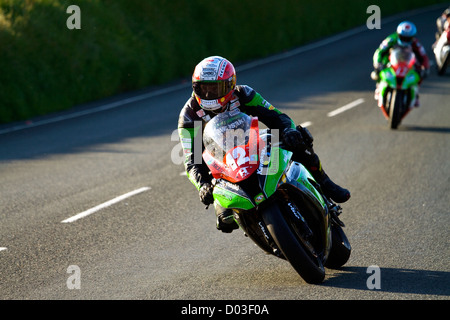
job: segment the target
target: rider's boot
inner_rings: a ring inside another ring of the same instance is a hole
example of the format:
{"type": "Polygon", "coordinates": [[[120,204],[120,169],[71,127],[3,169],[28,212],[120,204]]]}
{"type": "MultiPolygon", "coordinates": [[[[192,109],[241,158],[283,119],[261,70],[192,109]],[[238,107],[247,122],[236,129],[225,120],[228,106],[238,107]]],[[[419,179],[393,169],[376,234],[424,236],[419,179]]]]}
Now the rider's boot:
{"type": "Polygon", "coordinates": [[[346,189],[334,183],[324,171],[321,165],[320,161],[317,156],[318,166],[314,166],[309,168],[309,170],[314,178],[320,185],[322,190],[326,197],[327,197],[338,203],[342,203],[347,201],[351,197],[349,190],[346,189]]]}
{"type": "Polygon", "coordinates": [[[217,218],[216,223],[216,228],[221,231],[225,233],[230,233],[234,230],[240,228],[234,219],[233,211],[230,209],[226,209],[220,206],[216,205],[215,209],[217,218]]]}
{"type": "Polygon", "coordinates": [[[380,91],[378,82],[377,81],[376,88],[374,94],[374,101],[375,99],[377,102],[380,97],[380,91]]]}
{"type": "Polygon", "coordinates": [[[327,197],[338,203],[342,203],[347,201],[350,197],[351,196],[349,190],[343,188],[332,181],[328,176],[328,175],[325,174],[321,182],[320,179],[316,179],[317,181],[321,186],[322,190],[327,197]]]}
{"type": "Polygon", "coordinates": [[[415,108],[416,106],[416,108],[420,106],[419,95],[417,92],[415,101],[414,106],[415,108]]]}

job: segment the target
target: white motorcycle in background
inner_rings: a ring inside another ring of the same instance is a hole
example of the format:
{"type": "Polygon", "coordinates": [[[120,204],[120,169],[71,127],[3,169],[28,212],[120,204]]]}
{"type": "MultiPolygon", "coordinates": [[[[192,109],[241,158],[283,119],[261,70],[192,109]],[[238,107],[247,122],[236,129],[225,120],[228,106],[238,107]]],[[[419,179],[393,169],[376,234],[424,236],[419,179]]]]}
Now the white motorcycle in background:
{"type": "Polygon", "coordinates": [[[450,58],[450,23],[446,23],[445,30],[441,34],[437,40],[432,47],[435,57],[437,66],[438,74],[440,75],[444,75],[449,64],[450,58]]]}

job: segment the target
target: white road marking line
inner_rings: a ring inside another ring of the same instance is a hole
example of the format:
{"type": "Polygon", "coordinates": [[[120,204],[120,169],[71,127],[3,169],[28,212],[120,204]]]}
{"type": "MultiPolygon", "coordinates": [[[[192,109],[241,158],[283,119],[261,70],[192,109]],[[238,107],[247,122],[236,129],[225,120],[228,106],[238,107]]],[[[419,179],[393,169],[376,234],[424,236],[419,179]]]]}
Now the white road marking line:
{"type": "Polygon", "coordinates": [[[8,249],[5,247],[0,247],[0,251],[3,251],[8,249]]]}
{"type": "Polygon", "coordinates": [[[82,218],[83,218],[91,214],[104,208],[108,207],[125,199],[135,195],[146,191],[150,189],[150,187],[143,187],[127,193],[110,200],[90,209],[80,213],[76,215],[62,221],[62,223],[70,223],[82,218]]]}
{"type": "Polygon", "coordinates": [[[312,122],[311,121],[307,121],[305,122],[300,124],[300,126],[304,128],[312,125],[312,122]]]}
{"type": "Polygon", "coordinates": [[[360,98],[348,104],[333,111],[328,113],[327,115],[328,117],[332,117],[344,112],[350,109],[355,107],[360,104],[364,103],[366,101],[362,98],[360,98]]]}

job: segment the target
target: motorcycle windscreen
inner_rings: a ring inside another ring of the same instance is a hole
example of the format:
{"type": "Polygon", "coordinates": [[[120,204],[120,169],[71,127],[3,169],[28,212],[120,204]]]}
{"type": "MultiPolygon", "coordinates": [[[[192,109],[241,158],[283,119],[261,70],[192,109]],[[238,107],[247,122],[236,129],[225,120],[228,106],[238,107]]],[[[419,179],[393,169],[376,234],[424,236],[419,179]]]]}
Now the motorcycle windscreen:
{"type": "Polygon", "coordinates": [[[203,141],[205,148],[203,158],[214,178],[223,178],[234,183],[247,179],[259,167],[258,156],[258,148],[261,142],[259,137],[258,120],[236,110],[219,114],[209,121],[205,128],[203,135],[203,141]]]}
{"type": "Polygon", "coordinates": [[[406,47],[408,48],[402,47],[396,47],[391,50],[389,57],[389,60],[392,67],[395,69],[400,65],[405,67],[409,69],[413,68],[413,67],[416,62],[416,58],[414,54],[411,49],[412,48],[406,47]]]}

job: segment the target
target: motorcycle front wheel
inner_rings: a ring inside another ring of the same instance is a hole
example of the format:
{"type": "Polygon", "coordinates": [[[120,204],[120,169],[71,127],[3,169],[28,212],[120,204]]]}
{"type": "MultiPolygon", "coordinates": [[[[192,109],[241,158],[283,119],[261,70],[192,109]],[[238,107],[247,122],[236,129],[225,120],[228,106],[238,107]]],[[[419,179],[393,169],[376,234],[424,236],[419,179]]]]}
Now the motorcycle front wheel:
{"type": "MultiPolygon", "coordinates": [[[[438,73],[438,75],[442,76],[443,75],[446,73],[446,70],[450,62],[450,55],[447,51],[446,57],[444,57],[442,65],[440,67],[437,63],[438,73]]],[[[442,52],[439,54],[443,54],[442,52]]]]}
{"type": "Polygon", "coordinates": [[[265,223],[276,244],[293,267],[297,272],[307,283],[314,284],[322,283],[325,277],[325,270],[321,258],[308,243],[307,239],[302,239],[300,234],[296,228],[295,224],[291,221],[287,221],[283,215],[277,202],[275,201],[262,211],[262,217],[265,223]]]}
{"type": "Polygon", "coordinates": [[[400,90],[394,90],[391,97],[389,111],[389,125],[391,129],[397,129],[398,125],[400,124],[401,118],[400,112],[401,108],[401,104],[403,103],[403,96],[404,92],[400,90]]]}
{"type": "Polygon", "coordinates": [[[346,235],[343,230],[340,226],[336,224],[332,224],[331,230],[332,232],[332,247],[326,262],[325,265],[328,268],[334,269],[338,269],[342,267],[349,259],[351,254],[351,246],[346,235]]]}

